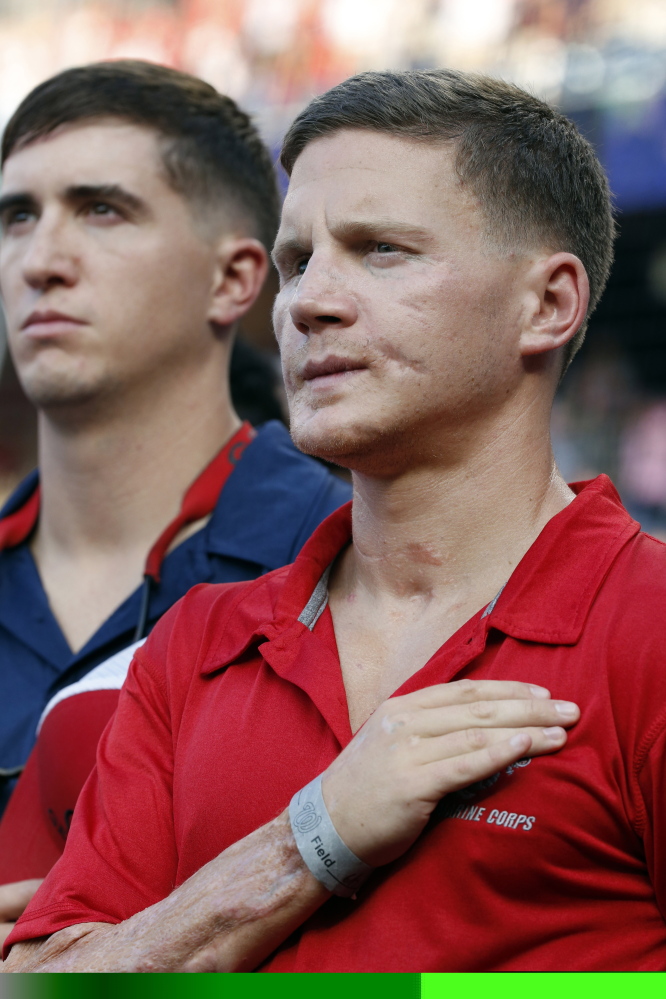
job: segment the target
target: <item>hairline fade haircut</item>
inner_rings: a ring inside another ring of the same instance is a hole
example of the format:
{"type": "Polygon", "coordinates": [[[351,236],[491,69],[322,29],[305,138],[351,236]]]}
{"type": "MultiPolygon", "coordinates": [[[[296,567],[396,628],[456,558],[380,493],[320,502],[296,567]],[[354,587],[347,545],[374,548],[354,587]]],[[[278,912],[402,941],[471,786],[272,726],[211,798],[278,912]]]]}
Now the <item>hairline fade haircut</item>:
{"type": "Polygon", "coordinates": [[[272,159],[250,118],[232,100],[198,78],[167,67],[138,60],[118,60],[92,64],[63,71],[34,88],[16,109],[3,134],[1,164],[16,150],[62,126],[111,116],[153,130],[158,138],[166,180],[205,220],[219,206],[241,220],[270,251],[279,220],[279,199],[272,159]]]}
{"type": "Polygon", "coordinates": [[[615,232],[610,191],[606,176],[592,148],[571,121],[544,102],[513,85],[497,79],[449,70],[413,70],[359,73],[311,101],[297,117],[285,136],[280,161],[289,176],[299,155],[311,141],[344,129],[364,129],[431,142],[449,140],[456,145],[455,169],[462,184],[467,185],[479,200],[486,218],[488,235],[500,247],[519,249],[547,248],[553,251],[567,251],[579,257],[587,272],[590,285],[590,304],[585,321],[565,349],[564,370],[583,342],[587,321],[604,291],[612,263],[615,232]]]}

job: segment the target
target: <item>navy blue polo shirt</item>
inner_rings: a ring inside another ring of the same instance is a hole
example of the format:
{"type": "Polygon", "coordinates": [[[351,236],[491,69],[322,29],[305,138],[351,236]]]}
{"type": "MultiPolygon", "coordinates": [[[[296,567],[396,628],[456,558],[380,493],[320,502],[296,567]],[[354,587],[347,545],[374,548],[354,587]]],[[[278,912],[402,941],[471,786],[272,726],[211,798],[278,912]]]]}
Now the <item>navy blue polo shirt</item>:
{"type": "MultiPolygon", "coordinates": [[[[152,591],[148,623],[151,628],[166,610],[198,582],[232,582],[252,579],[293,561],[310,534],[325,517],[351,497],[351,487],[319,463],[297,451],[283,425],[274,420],[260,428],[223,488],[215,509],[208,523],[167,555],[162,565],[160,582],[152,591]]],[[[132,641],[140,611],[141,593],[140,587],[117,608],[79,652],[73,654],[49,606],[28,542],[0,552],[0,769],[7,770],[24,765],[34,743],[37,723],[45,705],[59,689],[77,680],[132,641]]],[[[38,479],[35,471],[17,489],[0,513],[3,517],[21,507],[35,488],[38,479]]],[[[0,814],[5,805],[15,781],[0,780],[0,814]]]]}

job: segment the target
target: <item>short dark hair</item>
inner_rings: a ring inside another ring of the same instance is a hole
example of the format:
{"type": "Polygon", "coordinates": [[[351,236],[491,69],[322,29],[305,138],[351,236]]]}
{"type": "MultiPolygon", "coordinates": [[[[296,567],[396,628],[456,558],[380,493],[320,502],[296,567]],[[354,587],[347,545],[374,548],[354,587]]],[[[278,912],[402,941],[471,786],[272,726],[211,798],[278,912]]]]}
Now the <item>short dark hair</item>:
{"type": "Polygon", "coordinates": [[[271,157],[249,117],[234,102],[200,79],[167,67],[138,60],[119,60],[96,63],[63,71],[39,85],[23,100],[6,127],[2,143],[2,164],[18,148],[67,124],[89,119],[111,116],[153,129],[162,140],[162,156],[167,178],[171,186],[196,206],[209,212],[214,205],[225,202],[246,219],[254,234],[270,249],[279,221],[279,199],[271,157]]]}
{"type": "MultiPolygon", "coordinates": [[[[577,255],[587,270],[591,293],[588,317],[602,295],[612,264],[615,227],[607,178],[590,144],[571,121],[543,101],[502,80],[449,70],[415,70],[398,72],[366,72],[353,77],[312,100],[293,122],[284,140],[280,161],[288,175],[305,146],[315,139],[343,129],[366,129],[428,141],[453,140],[457,146],[455,169],[462,183],[468,185],[482,204],[491,237],[501,245],[522,246],[548,245],[577,255]]],[[[565,367],[581,345],[585,331],[585,323],[567,346],[565,367]]]]}

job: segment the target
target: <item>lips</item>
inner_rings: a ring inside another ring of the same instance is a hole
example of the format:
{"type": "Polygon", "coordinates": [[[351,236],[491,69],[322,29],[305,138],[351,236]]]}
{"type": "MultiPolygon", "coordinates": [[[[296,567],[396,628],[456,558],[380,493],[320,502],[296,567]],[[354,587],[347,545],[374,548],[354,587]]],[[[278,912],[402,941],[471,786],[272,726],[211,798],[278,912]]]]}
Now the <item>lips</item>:
{"type": "Polygon", "coordinates": [[[301,375],[302,379],[307,382],[317,379],[366,369],[368,364],[356,359],[331,355],[318,359],[311,359],[307,361],[302,370],[301,375]]]}
{"type": "Polygon", "coordinates": [[[55,332],[56,329],[73,325],[84,325],[84,321],[75,317],[69,315],[55,310],[35,310],[28,317],[21,326],[21,330],[29,330],[32,332],[55,332]]]}

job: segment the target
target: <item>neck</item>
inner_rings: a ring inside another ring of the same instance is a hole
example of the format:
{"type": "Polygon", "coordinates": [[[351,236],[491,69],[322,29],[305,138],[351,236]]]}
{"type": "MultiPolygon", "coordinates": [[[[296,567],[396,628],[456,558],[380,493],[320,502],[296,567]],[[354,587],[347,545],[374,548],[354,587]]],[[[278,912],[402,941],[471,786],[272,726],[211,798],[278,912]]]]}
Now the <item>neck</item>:
{"type": "MultiPolygon", "coordinates": [[[[353,545],[348,551],[341,568],[343,589],[358,589],[394,600],[436,599],[441,606],[483,605],[499,590],[547,522],[574,498],[557,471],[550,444],[547,413],[538,418],[531,407],[516,418],[501,415],[481,432],[473,433],[462,458],[426,462],[386,479],[354,473],[353,545]]],[[[437,448],[431,440],[429,452],[446,455],[446,447],[437,448]]]]}
{"type": "Polygon", "coordinates": [[[42,494],[39,526],[34,546],[38,557],[46,548],[67,552],[69,558],[97,551],[142,551],[145,555],[164,528],[177,515],[186,489],[241,424],[230,403],[226,367],[210,367],[194,376],[172,380],[160,390],[133,399],[129,394],[107,411],[82,412],[63,421],[41,412],[39,420],[39,459],[42,494]]]}

